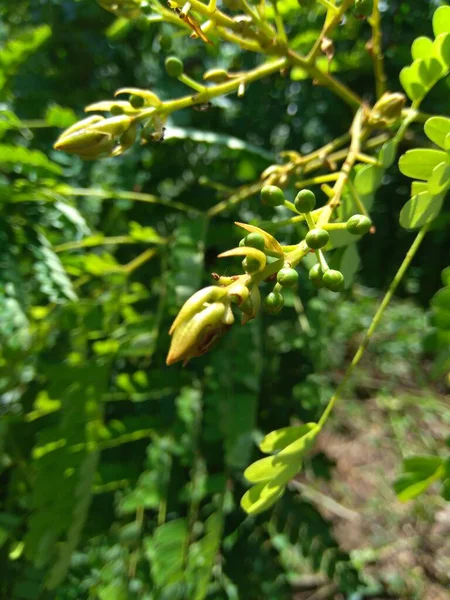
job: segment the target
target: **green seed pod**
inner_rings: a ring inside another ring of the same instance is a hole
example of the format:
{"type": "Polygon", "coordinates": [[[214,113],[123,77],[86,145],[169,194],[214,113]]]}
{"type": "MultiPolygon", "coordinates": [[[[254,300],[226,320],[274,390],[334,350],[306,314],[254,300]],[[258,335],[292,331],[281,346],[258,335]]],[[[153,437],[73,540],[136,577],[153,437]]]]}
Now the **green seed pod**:
{"type": "Polygon", "coordinates": [[[246,257],[242,262],[243,269],[248,273],[250,274],[255,272],[259,270],[261,265],[259,261],[257,259],[250,257],[246,257]]]}
{"type": "Polygon", "coordinates": [[[323,287],[323,282],[322,280],[323,276],[323,272],[321,267],[319,263],[318,263],[312,267],[309,272],[309,278],[317,289],[323,287]]]}
{"type": "Polygon", "coordinates": [[[239,247],[242,247],[247,245],[246,243],[246,239],[245,237],[241,239],[239,243],[239,247]]]}
{"type": "Polygon", "coordinates": [[[305,241],[309,248],[316,250],[322,248],[327,244],[329,240],[329,236],[328,232],[322,229],[317,228],[309,231],[305,237],[305,241]]]}
{"type": "Polygon", "coordinates": [[[172,45],[172,39],[170,36],[162,34],[159,41],[161,49],[165,51],[169,51],[171,49],[172,45]]]}
{"type": "Polygon", "coordinates": [[[292,287],[298,284],[298,272],[292,268],[286,267],[279,270],[277,277],[277,282],[284,287],[292,287]]]}
{"type": "Polygon", "coordinates": [[[261,234],[254,232],[252,232],[247,235],[244,239],[244,245],[249,247],[253,247],[259,250],[264,251],[265,246],[265,242],[264,238],[261,234]]]}
{"type": "Polygon", "coordinates": [[[337,292],[343,289],[344,285],[344,276],[340,271],[329,269],[323,274],[322,281],[326,288],[332,291],[337,292]]]}
{"type": "Polygon", "coordinates": [[[167,74],[171,77],[178,78],[183,74],[184,67],[182,61],[178,57],[174,56],[169,56],[165,61],[165,66],[167,74]]]}
{"type": "Polygon", "coordinates": [[[299,191],[295,199],[294,204],[297,211],[301,213],[306,213],[312,211],[314,208],[316,203],[316,199],[314,194],[311,190],[306,189],[299,191]]]}
{"type": "Polygon", "coordinates": [[[369,232],[372,226],[372,222],[367,216],[356,214],[349,218],[346,224],[347,231],[352,234],[357,235],[363,235],[369,232]]]}
{"type": "Polygon", "coordinates": [[[284,305],[284,299],[281,293],[275,291],[268,294],[264,301],[264,306],[267,312],[272,313],[270,314],[275,314],[279,313],[282,309],[284,305]]]}
{"type": "Polygon", "coordinates": [[[145,99],[141,96],[134,94],[130,96],[129,101],[132,107],[138,109],[143,107],[145,103],[145,99]]]}
{"type": "Polygon", "coordinates": [[[282,190],[276,186],[270,186],[266,186],[262,188],[261,193],[261,201],[265,204],[267,204],[274,207],[279,206],[283,204],[285,200],[284,195],[282,190]]]}

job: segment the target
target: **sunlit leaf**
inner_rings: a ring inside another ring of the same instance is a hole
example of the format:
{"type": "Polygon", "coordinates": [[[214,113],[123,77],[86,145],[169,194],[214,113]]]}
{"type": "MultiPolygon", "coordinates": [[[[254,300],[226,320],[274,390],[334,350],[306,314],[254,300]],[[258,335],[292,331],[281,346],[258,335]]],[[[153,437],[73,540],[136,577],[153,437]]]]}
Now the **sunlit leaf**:
{"type": "Polygon", "coordinates": [[[384,168],[386,169],[390,167],[394,164],[396,156],[397,148],[397,144],[394,140],[390,140],[384,144],[381,148],[379,154],[379,160],[384,168]]]}
{"type": "Polygon", "coordinates": [[[445,117],[435,116],[437,117],[432,117],[427,120],[424,126],[424,131],[428,138],[438,146],[443,149],[445,149],[445,143],[446,137],[450,132],[450,119],[445,117]]]}
{"type": "Polygon", "coordinates": [[[416,59],[426,58],[433,55],[433,41],[427,37],[421,36],[416,38],[413,43],[411,49],[412,58],[415,60],[416,59]]]}
{"type": "Polygon", "coordinates": [[[410,199],[402,208],[400,214],[400,225],[406,229],[415,229],[435,219],[441,210],[443,200],[442,196],[432,196],[426,191],[418,194],[410,199]]]}
{"type": "Polygon", "coordinates": [[[280,486],[269,483],[268,484],[260,483],[250,488],[244,495],[241,500],[241,506],[245,512],[251,515],[256,515],[268,509],[276,503],[278,499],[282,496],[285,490],[285,486],[280,486]]]}
{"type": "Polygon", "coordinates": [[[438,164],[434,169],[431,176],[428,182],[428,190],[431,195],[435,195],[442,194],[450,187],[450,164],[445,162],[438,164]]]}
{"type": "Polygon", "coordinates": [[[438,150],[417,148],[408,151],[400,157],[399,164],[399,168],[402,174],[416,179],[427,180],[431,177],[433,170],[437,165],[446,160],[446,153],[438,150]]]}
{"type": "Polygon", "coordinates": [[[269,453],[276,452],[283,449],[298,438],[301,437],[313,429],[317,425],[314,423],[308,423],[303,425],[297,426],[287,427],[273,431],[266,435],[260,443],[259,446],[260,450],[265,453],[269,453]]]}
{"type": "Polygon", "coordinates": [[[403,465],[404,473],[401,474],[394,484],[394,489],[400,501],[405,502],[416,497],[422,493],[433,483],[439,479],[442,473],[442,459],[435,456],[416,456],[404,460],[403,465]]]}
{"type": "Polygon", "coordinates": [[[443,33],[450,33],[450,6],[441,6],[434,12],[433,17],[433,30],[436,37],[443,33]]]}
{"type": "Polygon", "coordinates": [[[358,194],[365,195],[373,193],[381,184],[384,172],[383,168],[372,165],[364,165],[357,173],[354,182],[355,188],[358,194]]]}

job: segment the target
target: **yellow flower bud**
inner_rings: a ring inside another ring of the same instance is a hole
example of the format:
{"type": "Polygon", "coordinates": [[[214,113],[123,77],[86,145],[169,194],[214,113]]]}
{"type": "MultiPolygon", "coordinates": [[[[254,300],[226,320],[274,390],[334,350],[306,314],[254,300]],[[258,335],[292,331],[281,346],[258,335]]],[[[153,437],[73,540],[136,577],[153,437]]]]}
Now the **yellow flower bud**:
{"type": "Polygon", "coordinates": [[[385,126],[389,127],[395,124],[400,117],[406,101],[406,97],[400,93],[385,92],[382,96],[375,104],[369,116],[369,124],[377,126],[385,126]]]}
{"type": "Polygon", "coordinates": [[[205,306],[202,302],[203,308],[197,305],[197,313],[185,312],[181,321],[177,318],[170,331],[173,335],[171,344],[166,361],[167,366],[182,360],[184,366],[192,358],[205,354],[212,346],[229,328],[234,321],[234,318],[230,306],[221,302],[214,302],[205,306]]]}
{"type": "Polygon", "coordinates": [[[62,133],[54,145],[54,149],[61,150],[78,155],[83,158],[95,158],[106,155],[111,155],[118,140],[129,130],[133,123],[133,119],[126,115],[120,115],[106,119],[102,117],[94,115],[77,123],[62,133]]]}

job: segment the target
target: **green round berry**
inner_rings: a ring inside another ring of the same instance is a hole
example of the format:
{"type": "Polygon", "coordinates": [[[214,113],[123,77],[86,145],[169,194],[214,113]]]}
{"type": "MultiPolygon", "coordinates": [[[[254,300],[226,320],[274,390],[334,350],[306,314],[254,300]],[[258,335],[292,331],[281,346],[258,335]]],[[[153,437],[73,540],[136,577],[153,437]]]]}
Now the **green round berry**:
{"type": "Polygon", "coordinates": [[[167,74],[171,77],[178,78],[183,74],[184,67],[182,62],[177,56],[171,56],[166,58],[165,62],[165,66],[167,74]]]}
{"type": "Polygon", "coordinates": [[[323,287],[323,282],[322,280],[323,276],[323,272],[321,267],[319,263],[317,263],[310,269],[309,274],[309,278],[313,283],[316,287],[323,287]]]}
{"type": "Polygon", "coordinates": [[[369,232],[372,226],[372,222],[368,217],[364,215],[356,214],[349,218],[346,224],[347,231],[352,234],[357,235],[363,235],[369,232]]]}
{"type": "Polygon", "coordinates": [[[110,109],[111,114],[115,116],[122,115],[124,111],[123,110],[121,106],[117,105],[112,105],[110,109]]]}
{"type": "Polygon", "coordinates": [[[316,228],[309,231],[305,238],[306,243],[309,248],[316,250],[325,247],[329,240],[329,235],[327,231],[323,229],[316,228]]]}
{"type": "Polygon", "coordinates": [[[145,103],[145,99],[141,96],[139,96],[134,94],[130,96],[129,101],[132,107],[136,109],[142,108],[143,107],[145,103]]]}
{"type": "Polygon", "coordinates": [[[269,185],[262,188],[261,193],[261,201],[265,204],[267,204],[273,207],[279,206],[283,204],[285,200],[284,195],[282,190],[276,186],[269,185]]]}
{"type": "Polygon", "coordinates": [[[159,41],[160,45],[160,48],[165,51],[169,51],[171,49],[172,45],[172,39],[170,36],[162,34],[159,41]]]}
{"type": "Polygon", "coordinates": [[[337,292],[343,289],[344,285],[344,278],[343,274],[339,271],[330,269],[323,274],[322,281],[326,288],[332,291],[337,292]]]}
{"type": "Polygon", "coordinates": [[[292,287],[298,284],[298,272],[292,268],[287,267],[281,269],[277,274],[277,282],[284,287],[292,287]]]}
{"type": "Polygon", "coordinates": [[[301,213],[306,213],[311,211],[315,208],[316,200],[314,193],[311,190],[305,189],[299,192],[296,197],[294,201],[294,205],[297,211],[301,213]]]}
{"type": "Polygon", "coordinates": [[[244,269],[247,273],[253,273],[259,270],[260,266],[260,262],[256,259],[251,257],[247,257],[242,261],[242,265],[244,269]]]}
{"type": "Polygon", "coordinates": [[[267,312],[274,314],[280,312],[284,305],[284,299],[281,293],[275,291],[268,294],[264,301],[264,306],[267,312]]]}
{"type": "Polygon", "coordinates": [[[263,251],[265,247],[265,242],[264,237],[260,234],[256,232],[252,232],[247,235],[244,239],[244,245],[246,246],[255,248],[261,251],[263,251]]]}

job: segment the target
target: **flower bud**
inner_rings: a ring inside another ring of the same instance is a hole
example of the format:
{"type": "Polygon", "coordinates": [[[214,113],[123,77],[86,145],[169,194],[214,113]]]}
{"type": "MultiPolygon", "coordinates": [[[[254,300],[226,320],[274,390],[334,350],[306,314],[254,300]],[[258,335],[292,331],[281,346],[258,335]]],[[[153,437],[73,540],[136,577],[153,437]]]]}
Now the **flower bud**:
{"type": "Polygon", "coordinates": [[[254,232],[252,232],[247,235],[244,239],[244,245],[246,246],[255,248],[261,251],[264,251],[265,246],[265,242],[264,238],[261,234],[254,232]]]}
{"type": "Polygon", "coordinates": [[[369,124],[376,126],[384,126],[389,127],[395,124],[401,116],[401,113],[405,105],[406,97],[400,93],[385,92],[373,107],[369,117],[369,124]]]}
{"type": "Polygon", "coordinates": [[[325,247],[329,240],[329,235],[327,231],[323,229],[316,228],[309,231],[305,237],[305,241],[309,248],[316,250],[325,247]]]}
{"type": "Polygon", "coordinates": [[[372,226],[372,222],[368,217],[364,215],[356,214],[349,218],[346,224],[347,231],[352,234],[357,235],[363,235],[369,232],[372,226]]]}
{"type": "Polygon", "coordinates": [[[329,269],[323,274],[322,281],[325,287],[330,290],[336,292],[340,291],[344,286],[344,278],[343,274],[339,271],[331,269],[329,269]]]}
{"type": "Polygon", "coordinates": [[[270,314],[275,314],[279,313],[282,309],[284,305],[284,299],[281,293],[274,291],[270,293],[267,296],[264,301],[264,306],[267,312],[272,313],[270,314]]]}
{"type": "Polygon", "coordinates": [[[292,287],[298,284],[298,273],[295,269],[288,267],[280,269],[277,275],[277,282],[284,287],[292,287]]]}
{"type": "Polygon", "coordinates": [[[203,78],[206,81],[216,83],[221,83],[227,81],[231,77],[225,69],[215,68],[216,69],[211,69],[204,73],[203,78]]]}
{"type": "Polygon", "coordinates": [[[235,303],[239,306],[243,304],[249,297],[249,292],[248,287],[240,283],[236,283],[229,286],[227,290],[227,297],[230,298],[231,302],[235,303]]]}
{"type": "Polygon", "coordinates": [[[274,207],[279,206],[283,204],[285,200],[283,192],[279,187],[270,185],[262,188],[261,193],[261,201],[265,204],[267,204],[274,207]]]}
{"type": "Polygon", "coordinates": [[[323,282],[322,280],[323,276],[323,272],[321,267],[319,263],[317,263],[310,269],[309,274],[309,278],[317,288],[323,287],[323,282]]]}
{"type": "Polygon", "coordinates": [[[316,199],[314,194],[311,190],[303,189],[297,195],[294,201],[294,205],[296,209],[299,213],[307,213],[313,210],[316,203],[316,199]]]}
{"type": "Polygon", "coordinates": [[[102,156],[111,154],[116,143],[123,134],[129,129],[132,124],[132,118],[126,115],[119,115],[106,119],[99,116],[93,116],[83,120],[64,131],[60,136],[54,145],[55,149],[78,155],[83,158],[96,158],[102,156]]]}
{"type": "Polygon", "coordinates": [[[184,306],[171,328],[170,332],[173,336],[166,363],[170,365],[182,360],[184,365],[192,358],[205,354],[212,346],[229,328],[234,321],[234,317],[229,305],[222,302],[203,303],[199,305],[196,301],[196,312],[192,313],[192,304],[189,311],[183,314],[184,306]],[[184,318],[178,319],[182,313],[184,318]]]}
{"type": "Polygon", "coordinates": [[[178,57],[174,56],[169,56],[165,62],[165,66],[167,74],[171,77],[178,78],[183,74],[184,67],[182,61],[178,57]]]}

